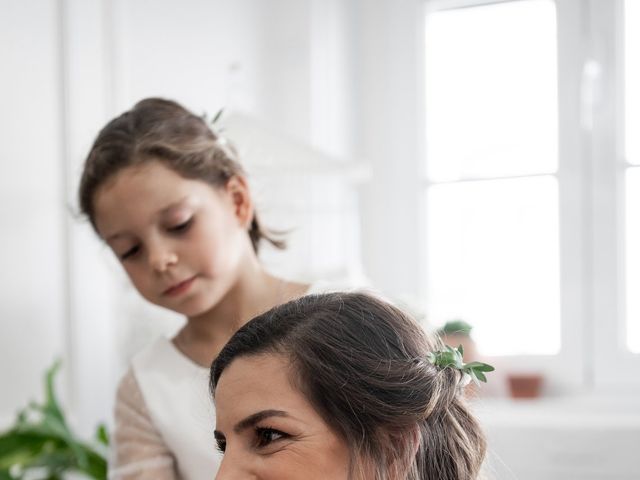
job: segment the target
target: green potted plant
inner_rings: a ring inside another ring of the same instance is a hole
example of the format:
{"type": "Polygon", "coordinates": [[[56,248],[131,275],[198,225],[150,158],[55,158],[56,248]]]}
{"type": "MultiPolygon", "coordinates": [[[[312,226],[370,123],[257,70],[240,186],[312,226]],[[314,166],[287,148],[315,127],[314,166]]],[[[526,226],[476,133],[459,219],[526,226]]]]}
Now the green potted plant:
{"type": "Polygon", "coordinates": [[[471,338],[472,325],[461,319],[453,319],[446,322],[437,332],[445,344],[455,348],[459,345],[462,345],[465,353],[465,361],[473,361],[477,359],[477,349],[472,337],[471,338]]]}
{"type": "Polygon", "coordinates": [[[108,444],[108,436],[105,428],[102,424],[97,429],[94,441],[90,443],[78,439],[69,426],[55,394],[54,379],[61,363],[57,362],[45,373],[45,401],[41,404],[33,402],[19,412],[15,424],[8,430],[0,434],[0,480],[64,480],[72,477],[88,479],[106,480],[107,474],[106,448],[108,444]]]}

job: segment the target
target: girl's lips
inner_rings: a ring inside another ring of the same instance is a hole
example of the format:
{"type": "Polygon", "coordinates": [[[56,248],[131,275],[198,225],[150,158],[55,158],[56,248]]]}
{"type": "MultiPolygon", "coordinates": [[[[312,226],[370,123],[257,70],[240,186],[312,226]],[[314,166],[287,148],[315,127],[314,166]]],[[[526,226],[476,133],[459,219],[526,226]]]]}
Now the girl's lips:
{"type": "Polygon", "coordinates": [[[190,287],[196,278],[196,276],[191,278],[174,285],[169,288],[163,292],[163,296],[176,296],[186,292],[190,287]]]}

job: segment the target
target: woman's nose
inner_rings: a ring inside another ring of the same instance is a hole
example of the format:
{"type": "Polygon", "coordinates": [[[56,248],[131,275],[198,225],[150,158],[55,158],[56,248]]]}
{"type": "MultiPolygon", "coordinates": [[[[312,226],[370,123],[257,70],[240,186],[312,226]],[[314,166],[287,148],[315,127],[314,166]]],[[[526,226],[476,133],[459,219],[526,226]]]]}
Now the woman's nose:
{"type": "Polygon", "coordinates": [[[233,457],[226,453],[216,476],[214,480],[258,480],[257,476],[252,474],[243,466],[243,462],[235,461],[233,457]]]}

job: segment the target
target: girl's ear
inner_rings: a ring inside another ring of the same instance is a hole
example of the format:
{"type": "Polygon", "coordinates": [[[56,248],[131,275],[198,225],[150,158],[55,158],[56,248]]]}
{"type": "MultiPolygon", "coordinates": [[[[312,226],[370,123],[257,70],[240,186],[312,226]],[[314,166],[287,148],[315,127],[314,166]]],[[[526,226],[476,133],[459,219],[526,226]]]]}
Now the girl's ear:
{"type": "Polygon", "coordinates": [[[254,208],[249,189],[248,183],[245,177],[238,175],[234,175],[227,182],[224,188],[232,202],[235,215],[242,227],[246,229],[250,228],[251,222],[254,216],[254,208]]]}

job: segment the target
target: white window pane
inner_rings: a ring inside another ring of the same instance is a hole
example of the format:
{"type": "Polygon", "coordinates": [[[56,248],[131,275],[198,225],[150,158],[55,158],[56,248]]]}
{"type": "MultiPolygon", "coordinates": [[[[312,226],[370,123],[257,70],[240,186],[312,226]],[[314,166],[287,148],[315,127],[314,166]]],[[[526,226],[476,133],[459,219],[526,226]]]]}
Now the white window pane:
{"type": "Polygon", "coordinates": [[[543,177],[480,181],[438,185],[430,187],[427,194],[427,245],[428,317],[435,324],[454,318],[462,318],[474,326],[474,335],[481,350],[490,355],[525,354],[555,354],[560,347],[558,191],[556,178],[549,176],[543,177]]]}
{"type": "Polygon", "coordinates": [[[627,324],[628,328],[627,343],[630,350],[636,353],[640,353],[640,168],[631,168],[627,171],[626,178],[626,272],[627,324]]]}
{"type": "Polygon", "coordinates": [[[636,0],[626,0],[625,5],[625,95],[626,119],[626,156],[629,162],[640,165],[640,139],[638,133],[640,129],[640,28],[640,2],[636,0]]]}
{"type": "Polygon", "coordinates": [[[485,177],[554,172],[557,168],[557,53],[555,4],[547,0],[529,0],[431,13],[427,16],[426,39],[426,104],[428,177],[435,181],[474,177],[485,177]]]}

